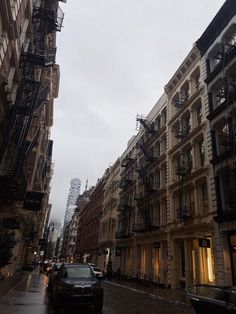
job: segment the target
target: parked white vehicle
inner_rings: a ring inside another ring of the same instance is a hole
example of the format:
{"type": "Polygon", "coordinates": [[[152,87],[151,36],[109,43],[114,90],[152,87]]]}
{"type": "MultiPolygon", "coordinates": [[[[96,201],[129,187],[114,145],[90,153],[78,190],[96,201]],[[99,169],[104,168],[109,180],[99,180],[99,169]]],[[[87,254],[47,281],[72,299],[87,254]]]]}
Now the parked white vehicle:
{"type": "Polygon", "coordinates": [[[93,264],[90,264],[90,268],[91,267],[94,274],[97,278],[103,279],[103,273],[100,269],[100,268],[93,264]]]}

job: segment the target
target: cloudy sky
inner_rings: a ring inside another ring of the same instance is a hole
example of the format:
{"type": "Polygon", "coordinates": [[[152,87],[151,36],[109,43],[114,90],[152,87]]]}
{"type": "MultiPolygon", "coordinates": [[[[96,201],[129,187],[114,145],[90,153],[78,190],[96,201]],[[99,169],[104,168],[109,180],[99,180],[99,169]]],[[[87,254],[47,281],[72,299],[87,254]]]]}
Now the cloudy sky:
{"type": "Polygon", "coordinates": [[[79,177],[82,182],[81,192],[83,193],[87,178],[89,186],[95,185],[97,179],[101,177],[108,166],[113,164],[125,149],[128,141],[135,132],[137,114],[147,114],[162,94],[164,86],[175,72],[192,47],[193,43],[198,39],[224,2],[223,0],[68,0],[66,4],[60,3],[65,14],[64,27],[57,37],[57,61],[61,68],[61,74],[59,98],[55,100],[54,111],[54,124],[51,137],[54,141],[53,161],[55,165],[50,198],[52,205],[52,216],[63,220],[71,178],[79,177]]]}

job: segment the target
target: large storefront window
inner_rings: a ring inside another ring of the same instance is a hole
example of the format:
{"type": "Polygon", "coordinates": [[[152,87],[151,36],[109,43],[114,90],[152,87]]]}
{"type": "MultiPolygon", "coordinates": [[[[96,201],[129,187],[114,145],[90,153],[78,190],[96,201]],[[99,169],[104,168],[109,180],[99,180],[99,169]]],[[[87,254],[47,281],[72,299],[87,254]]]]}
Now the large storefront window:
{"type": "Polygon", "coordinates": [[[211,239],[209,238],[204,238],[200,239],[194,239],[193,242],[192,258],[193,274],[193,279],[194,283],[209,284],[214,283],[215,279],[214,270],[214,265],[212,252],[211,245],[211,239]]]}
{"type": "Polygon", "coordinates": [[[236,285],[236,234],[230,236],[230,243],[231,259],[232,276],[232,278],[233,285],[236,285]]]}
{"type": "Polygon", "coordinates": [[[154,276],[153,281],[157,283],[161,282],[160,281],[160,248],[156,246],[156,248],[154,245],[153,261],[153,270],[154,276]]]}

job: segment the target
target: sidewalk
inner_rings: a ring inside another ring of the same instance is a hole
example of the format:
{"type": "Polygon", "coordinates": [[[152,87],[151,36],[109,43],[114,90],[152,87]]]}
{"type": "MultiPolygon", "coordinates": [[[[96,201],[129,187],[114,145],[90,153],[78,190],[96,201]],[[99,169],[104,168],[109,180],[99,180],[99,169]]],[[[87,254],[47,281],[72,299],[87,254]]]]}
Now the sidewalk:
{"type": "Polygon", "coordinates": [[[0,279],[0,298],[4,296],[10,289],[14,288],[17,284],[31,273],[31,272],[22,271],[22,272],[17,273],[10,278],[6,279],[0,279]]]}
{"type": "Polygon", "coordinates": [[[130,279],[130,280],[122,278],[122,279],[113,278],[111,279],[106,279],[105,282],[123,287],[151,295],[152,296],[161,299],[166,300],[186,306],[191,307],[190,303],[187,296],[185,289],[183,288],[172,289],[159,287],[153,283],[143,282],[133,280],[135,279],[130,279]]]}

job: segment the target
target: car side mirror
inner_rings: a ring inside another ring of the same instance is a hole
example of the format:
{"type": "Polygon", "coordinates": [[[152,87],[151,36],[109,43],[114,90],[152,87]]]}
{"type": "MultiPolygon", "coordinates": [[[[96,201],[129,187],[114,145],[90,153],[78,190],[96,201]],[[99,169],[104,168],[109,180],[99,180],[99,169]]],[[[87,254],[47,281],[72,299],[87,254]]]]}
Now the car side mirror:
{"type": "Polygon", "coordinates": [[[100,276],[98,273],[95,277],[100,280],[102,280],[101,274],[100,276]]]}

